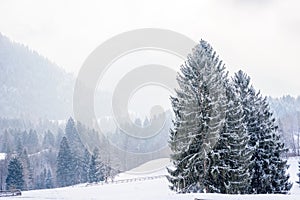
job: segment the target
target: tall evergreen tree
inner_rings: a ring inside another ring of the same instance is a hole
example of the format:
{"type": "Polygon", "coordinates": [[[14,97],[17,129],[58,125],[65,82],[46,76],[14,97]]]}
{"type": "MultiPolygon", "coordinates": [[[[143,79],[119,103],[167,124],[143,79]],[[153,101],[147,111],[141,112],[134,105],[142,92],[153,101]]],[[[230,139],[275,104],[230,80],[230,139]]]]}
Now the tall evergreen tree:
{"type": "Polygon", "coordinates": [[[65,131],[66,137],[68,140],[70,148],[75,152],[80,153],[84,152],[84,148],[85,149],[80,137],[80,136],[76,127],[75,121],[70,117],[66,125],[65,131]]]}
{"type": "Polygon", "coordinates": [[[19,159],[15,157],[10,160],[8,167],[8,174],[6,180],[6,185],[7,189],[16,188],[16,189],[20,189],[22,190],[24,186],[25,180],[24,182],[23,168],[22,164],[19,160],[19,159]]]}
{"type": "Polygon", "coordinates": [[[75,183],[81,183],[82,181],[82,172],[83,174],[82,168],[83,170],[84,154],[85,148],[82,142],[78,131],[76,127],[75,122],[72,118],[69,118],[68,122],[67,122],[65,131],[69,144],[73,159],[72,162],[73,167],[74,171],[74,179],[75,183]]]}
{"type": "Polygon", "coordinates": [[[249,144],[253,151],[252,160],[253,164],[250,171],[252,175],[250,193],[255,193],[259,194],[268,193],[286,193],[291,189],[291,185],[288,181],[289,175],[285,174],[288,167],[287,161],[282,158],[282,154],[286,151],[283,144],[280,140],[276,125],[268,104],[267,99],[262,97],[259,92],[257,94],[250,84],[250,78],[240,70],[234,77],[233,80],[236,90],[241,96],[243,108],[245,115],[244,121],[246,125],[250,137],[249,144]]]}
{"type": "Polygon", "coordinates": [[[24,189],[29,190],[33,189],[34,185],[33,184],[34,180],[33,175],[33,169],[31,165],[27,151],[27,150],[25,147],[21,155],[19,155],[19,158],[22,164],[23,168],[24,179],[25,181],[23,190],[24,189]]]}
{"type": "Polygon", "coordinates": [[[218,140],[219,134],[223,126],[225,115],[226,95],[224,85],[227,75],[225,68],[212,48],[207,42],[201,40],[200,44],[195,47],[192,54],[181,68],[181,73],[176,77],[180,87],[176,92],[176,96],[171,98],[173,110],[175,114],[174,127],[171,131],[170,141],[170,145],[172,152],[171,158],[175,169],[168,169],[170,175],[168,178],[171,184],[170,189],[183,193],[188,192],[201,192],[209,190],[207,180],[210,161],[208,156],[212,151],[212,149],[218,140]]]}
{"type": "Polygon", "coordinates": [[[278,128],[275,124],[275,120],[270,110],[269,105],[266,98],[261,98],[259,117],[260,125],[260,129],[258,150],[258,154],[257,154],[260,158],[256,164],[261,165],[264,172],[263,183],[264,183],[263,187],[255,188],[257,193],[281,193],[286,194],[291,189],[292,185],[289,181],[289,175],[287,174],[287,170],[289,166],[287,164],[287,160],[283,158],[283,156],[287,150],[284,145],[280,140],[279,134],[277,130],[278,128]]]}
{"type": "Polygon", "coordinates": [[[62,187],[67,186],[74,184],[74,175],[73,160],[70,148],[66,137],[63,137],[60,147],[57,159],[57,168],[56,172],[57,178],[57,182],[58,186],[62,187]]]}
{"type": "Polygon", "coordinates": [[[227,100],[228,100],[226,112],[225,123],[220,135],[218,142],[213,151],[210,155],[211,159],[210,170],[209,168],[210,176],[208,180],[209,184],[210,192],[213,192],[229,194],[243,194],[248,193],[251,177],[250,169],[252,152],[248,145],[249,139],[247,129],[244,123],[243,124],[244,114],[239,95],[235,93],[230,84],[227,87],[227,100]]]}

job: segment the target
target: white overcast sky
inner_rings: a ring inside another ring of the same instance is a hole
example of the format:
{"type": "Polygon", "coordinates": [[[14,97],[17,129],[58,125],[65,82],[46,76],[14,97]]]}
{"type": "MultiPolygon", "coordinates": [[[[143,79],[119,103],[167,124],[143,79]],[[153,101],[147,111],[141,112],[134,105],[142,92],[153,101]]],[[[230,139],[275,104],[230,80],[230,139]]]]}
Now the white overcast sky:
{"type": "Polygon", "coordinates": [[[60,0],[0,0],[0,31],[11,39],[29,46],[56,63],[67,71],[77,73],[87,56],[99,45],[104,41],[117,34],[137,28],[163,28],[179,32],[197,41],[204,39],[210,42],[226,64],[228,70],[232,73],[242,69],[250,75],[256,88],[260,88],[265,95],[279,96],[287,94],[300,95],[300,1],[296,0],[218,0],[180,0],[118,0],[101,1],[75,0],[66,1],[60,0]]]}

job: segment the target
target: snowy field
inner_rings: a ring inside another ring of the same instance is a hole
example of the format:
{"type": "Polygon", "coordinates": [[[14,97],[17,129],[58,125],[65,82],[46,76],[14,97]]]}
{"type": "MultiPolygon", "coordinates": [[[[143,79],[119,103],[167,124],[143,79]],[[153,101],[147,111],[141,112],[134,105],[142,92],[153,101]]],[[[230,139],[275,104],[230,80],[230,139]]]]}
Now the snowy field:
{"type": "Polygon", "coordinates": [[[300,158],[290,158],[289,161],[290,166],[289,171],[291,178],[290,180],[294,183],[290,195],[233,195],[211,194],[176,194],[168,189],[168,181],[162,175],[166,174],[166,170],[164,168],[168,163],[168,159],[154,160],[126,173],[122,173],[115,179],[117,183],[90,185],[83,184],[70,187],[44,190],[24,191],[21,197],[4,197],[0,199],[23,199],[30,200],[63,199],[73,200],[76,199],[84,199],[119,200],[193,200],[196,198],[202,199],[219,200],[229,199],[230,200],[242,200],[246,199],[256,200],[260,199],[275,200],[300,200],[300,186],[294,182],[298,179],[297,175],[298,169],[298,161],[300,158]],[[155,179],[151,179],[150,177],[156,177],[155,179]]]}

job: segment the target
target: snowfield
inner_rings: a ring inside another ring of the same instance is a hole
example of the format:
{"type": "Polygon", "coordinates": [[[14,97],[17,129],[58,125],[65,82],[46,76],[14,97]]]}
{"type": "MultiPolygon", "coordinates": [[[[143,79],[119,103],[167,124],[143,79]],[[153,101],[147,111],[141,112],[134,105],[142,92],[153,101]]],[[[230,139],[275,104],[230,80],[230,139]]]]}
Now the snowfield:
{"type": "Polygon", "coordinates": [[[240,195],[207,194],[177,194],[169,190],[168,185],[169,184],[167,180],[163,175],[167,174],[165,168],[169,163],[168,159],[164,159],[154,160],[128,172],[121,174],[115,178],[115,183],[90,185],[82,184],[70,187],[42,190],[24,191],[20,197],[4,197],[0,199],[24,199],[29,200],[64,199],[72,200],[77,199],[88,200],[86,199],[116,200],[193,200],[196,198],[214,200],[222,200],[226,199],[233,200],[256,200],[260,199],[275,200],[300,200],[300,189],[299,185],[295,183],[298,179],[297,175],[298,171],[298,162],[300,158],[290,158],[288,162],[290,165],[289,172],[291,176],[290,180],[294,183],[291,190],[291,194],[287,195],[240,195]]]}

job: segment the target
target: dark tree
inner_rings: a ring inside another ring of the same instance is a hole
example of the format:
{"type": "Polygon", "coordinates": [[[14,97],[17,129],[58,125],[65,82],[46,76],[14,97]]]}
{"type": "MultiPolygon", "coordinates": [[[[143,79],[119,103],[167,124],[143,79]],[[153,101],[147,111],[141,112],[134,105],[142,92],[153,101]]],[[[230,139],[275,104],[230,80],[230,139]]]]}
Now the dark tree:
{"type": "Polygon", "coordinates": [[[228,99],[226,112],[225,123],[220,135],[217,145],[214,147],[214,151],[210,155],[210,176],[208,180],[209,184],[210,192],[213,192],[229,194],[247,194],[249,190],[251,178],[250,170],[252,151],[248,146],[249,138],[246,125],[243,122],[244,114],[240,100],[239,94],[234,92],[229,84],[227,87],[227,95],[228,99]]]}
{"type": "Polygon", "coordinates": [[[53,134],[49,129],[45,134],[43,140],[43,148],[47,148],[54,147],[55,145],[55,138],[53,134]]]}
{"type": "Polygon", "coordinates": [[[95,148],[91,157],[90,163],[89,165],[88,176],[88,180],[90,183],[102,181],[104,180],[103,173],[103,166],[100,160],[99,159],[99,149],[97,148],[95,148]]]}
{"type": "Polygon", "coordinates": [[[58,186],[62,187],[67,186],[74,184],[74,176],[73,159],[71,151],[69,146],[68,141],[66,137],[62,137],[64,138],[62,139],[59,151],[57,158],[57,168],[56,172],[57,178],[57,182],[58,186]]]}
{"type": "Polygon", "coordinates": [[[250,84],[250,77],[240,70],[239,72],[235,74],[233,81],[234,85],[241,98],[243,109],[245,114],[244,121],[247,127],[248,133],[250,138],[249,143],[250,148],[254,151],[251,160],[253,164],[250,169],[251,177],[251,184],[249,193],[261,194],[272,193],[286,193],[291,189],[292,184],[288,182],[289,176],[285,174],[288,168],[287,160],[283,159],[283,155],[287,150],[284,146],[279,137],[278,128],[275,124],[275,120],[271,111],[270,110],[269,105],[266,98],[262,97],[260,93],[256,93],[254,89],[250,84]]]}
{"type": "Polygon", "coordinates": [[[8,174],[6,180],[6,185],[7,189],[20,189],[22,190],[24,186],[25,180],[24,182],[23,168],[22,164],[19,160],[19,159],[15,157],[10,160],[8,167],[8,174]]]}
{"type": "Polygon", "coordinates": [[[72,158],[72,162],[74,173],[74,177],[75,184],[78,183],[85,181],[86,180],[82,180],[84,175],[81,173],[83,173],[82,168],[83,170],[84,154],[85,148],[82,142],[78,131],[76,127],[75,121],[71,118],[69,118],[68,122],[67,122],[65,131],[66,135],[66,137],[68,140],[73,159],[72,158]]]}
{"type": "Polygon", "coordinates": [[[48,189],[53,188],[53,181],[52,174],[50,170],[51,169],[48,169],[45,182],[45,188],[48,189]]]}
{"type": "Polygon", "coordinates": [[[89,165],[91,157],[90,153],[86,148],[85,150],[82,166],[81,181],[81,182],[86,183],[84,182],[88,182],[88,177],[89,165]]]}

